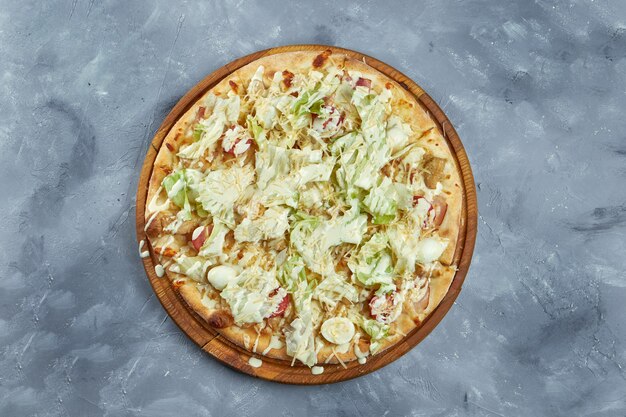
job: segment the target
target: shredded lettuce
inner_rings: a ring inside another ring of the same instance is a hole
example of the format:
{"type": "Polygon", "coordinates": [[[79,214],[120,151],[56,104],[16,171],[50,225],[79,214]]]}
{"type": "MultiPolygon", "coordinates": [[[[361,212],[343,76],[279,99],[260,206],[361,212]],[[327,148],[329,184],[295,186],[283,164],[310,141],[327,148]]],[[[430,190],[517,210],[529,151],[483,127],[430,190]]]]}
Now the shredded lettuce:
{"type": "Polygon", "coordinates": [[[206,217],[206,213],[197,202],[197,194],[195,188],[202,177],[202,173],[196,170],[183,168],[170,174],[163,179],[162,184],[166,191],[169,199],[177,206],[182,209],[179,213],[183,213],[179,216],[182,221],[191,219],[192,209],[196,209],[199,216],[206,217]]]}
{"type": "Polygon", "coordinates": [[[196,159],[202,157],[208,149],[213,149],[224,131],[226,126],[237,122],[240,111],[240,96],[232,95],[224,99],[220,98],[215,98],[215,104],[209,117],[198,122],[194,128],[193,133],[194,142],[181,148],[177,155],[182,158],[189,159],[196,159]]]}
{"type": "Polygon", "coordinates": [[[330,309],[334,309],[339,301],[345,298],[351,302],[358,302],[358,290],[342,276],[336,273],[332,273],[324,278],[324,280],[315,288],[314,297],[321,303],[325,305],[330,309]]]}
{"type": "Polygon", "coordinates": [[[370,345],[370,351],[373,355],[380,347],[380,341],[386,338],[389,332],[390,326],[371,319],[362,319],[360,325],[366,333],[370,336],[371,340],[370,345]]]}
{"type": "Polygon", "coordinates": [[[308,268],[317,273],[324,275],[332,272],[334,268],[332,260],[328,255],[330,249],[343,243],[359,244],[367,228],[367,216],[359,214],[357,209],[337,218],[330,220],[310,216],[300,213],[296,217],[296,221],[292,222],[292,228],[290,234],[291,243],[301,256],[308,268]]]}
{"type": "Polygon", "coordinates": [[[374,224],[388,224],[396,218],[397,206],[398,208],[396,189],[388,177],[384,177],[380,184],[370,189],[370,191],[363,201],[363,203],[367,211],[372,215],[374,224]]]}
{"type": "Polygon", "coordinates": [[[306,282],[307,280],[306,272],[304,263],[301,257],[297,255],[291,255],[282,266],[282,268],[279,273],[278,278],[282,286],[290,292],[295,292],[301,282],[306,282]]]}
{"type": "Polygon", "coordinates": [[[219,295],[229,304],[235,323],[240,325],[244,323],[260,323],[274,312],[287,293],[283,288],[280,288],[274,271],[266,271],[256,266],[253,266],[242,271],[236,280],[230,281],[219,295]]]}
{"type": "Polygon", "coordinates": [[[362,285],[369,287],[376,285],[384,285],[388,287],[392,285],[394,276],[391,256],[388,249],[388,239],[386,235],[380,232],[373,235],[360,249],[356,256],[348,261],[348,265],[356,278],[362,285]]]}
{"type": "Polygon", "coordinates": [[[218,257],[223,258],[225,255],[223,251],[223,247],[226,235],[229,231],[229,229],[225,224],[218,220],[214,218],[213,229],[210,235],[208,236],[199,252],[199,256],[208,257],[218,257]]]}
{"type": "Polygon", "coordinates": [[[268,183],[273,179],[279,176],[283,176],[289,173],[290,168],[289,151],[288,149],[268,144],[261,150],[261,149],[255,154],[256,162],[257,184],[260,190],[265,189],[268,183]]]}
{"type": "Polygon", "coordinates": [[[402,119],[395,115],[391,115],[388,120],[386,130],[386,135],[388,144],[392,152],[396,152],[401,150],[405,148],[408,143],[409,137],[412,132],[410,126],[402,121],[402,119]]]}
{"type": "Polygon", "coordinates": [[[283,236],[285,232],[289,227],[288,217],[291,209],[280,206],[269,207],[259,219],[251,220],[245,217],[235,229],[234,235],[236,240],[240,242],[252,242],[257,243],[261,240],[266,240],[278,238],[283,236]]]}
{"type": "Polygon", "coordinates": [[[297,255],[293,255],[288,258],[278,276],[280,282],[292,295],[294,302],[294,306],[297,316],[285,329],[286,345],[287,353],[296,359],[309,366],[315,365],[316,360],[315,343],[313,319],[312,299],[315,283],[314,281],[308,281],[303,260],[297,255]]]}
{"type": "Polygon", "coordinates": [[[215,218],[219,219],[225,223],[234,227],[234,219],[233,206],[242,196],[245,190],[254,180],[254,173],[249,166],[240,167],[238,166],[232,166],[229,168],[211,171],[197,184],[194,191],[197,192],[197,201],[202,205],[203,209],[210,213],[215,218]]]}
{"type": "Polygon", "coordinates": [[[304,92],[293,104],[293,111],[295,115],[300,116],[306,114],[306,113],[319,114],[324,103],[323,96],[324,98],[324,92],[319,90],[319,83],[314,90],[304,92]]]}

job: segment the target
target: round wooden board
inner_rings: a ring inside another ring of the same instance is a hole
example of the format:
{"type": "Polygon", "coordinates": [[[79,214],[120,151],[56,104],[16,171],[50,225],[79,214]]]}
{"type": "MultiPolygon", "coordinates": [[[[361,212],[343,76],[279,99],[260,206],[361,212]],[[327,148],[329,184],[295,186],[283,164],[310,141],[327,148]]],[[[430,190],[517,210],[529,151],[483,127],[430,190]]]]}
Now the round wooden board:
{"type": "Polygon", "coordinates": [[[175,323],[196,343],[205,351],[225,364],[249,375],[277,382],[295,384],[324,384],[348,380],[377,370],[402,356],[424,339],[442,319],[451,307],[459,293],[469,268],[474,247],[477,229],[477,206],[475,186],[468,158],[456,131],[442,110],[422,88],[399,71],[380,61],[361,53],[346,49],[322,45],[290,45],[259,51],[236,60],[220,68],[195,85],[174,107],[158,129],[147,153],[140,176],[136,201],[136,232],[138,241],[145,240],[151,255],[142,260],[151,285],[163,306],[175,323]],[[225,339],[212,329],[189,308],[172,287],[168,279],[156,277],[154,268],[156,259],[144,232],[146,198],[154,161],[164,138],[175,123],[203,94],[232,72],[247,64],[264,56],[293,51],[323,51],[328,49],[336,53],[342,53],[362,61],[396,81],[415,96],[419,102],[433,117],[456,158],[462,181],[464,194],[460,230],[454,260],[458,268],[449,291],[438,306],[420,327],[411,332],[400,342],[380,354],[369,357],[366,364],[361,365],[356,361],[347,363],[345,368],[340,365],[324,365],[323,375],[313,375],[308,367],[297,363],[292,366],[290,361],[262,357],[263,365],[257,369],[248,364],[251,353],[225,339]]]}

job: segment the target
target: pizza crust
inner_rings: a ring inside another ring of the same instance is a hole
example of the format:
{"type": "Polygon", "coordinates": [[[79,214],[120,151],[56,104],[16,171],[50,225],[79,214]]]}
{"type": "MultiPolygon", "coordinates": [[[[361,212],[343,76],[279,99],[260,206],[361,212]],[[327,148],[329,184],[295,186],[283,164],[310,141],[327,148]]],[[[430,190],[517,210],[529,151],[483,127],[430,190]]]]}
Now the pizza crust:
{"type": "MultiPolygon", "coordinates": [[[[182,145],[188,142],[186,133],[194,121],[199,108],[204,105],[208,95],[212,93],[219,97],[233,91],[246,88],[247,82],[261,65],[265,66],[264,85],[269,86],[275,72],[287,70],[293,73],[307,72],[311,69],[324,68],[332,64],[350,71],[358,71],[370,78],[378,91],[383,86],[392,90],[392,105],[413,130],[412,140],[419,140],[422,147],[427,148],[433,155],[447,160],[446,176],[442,183],[443,189],[449,193],[446,197],[448,208],[445,218],[439,229],[439,234],[449,240],[448,247],[440,259],[443,265],[452,265],[461,224],[462,190],[458,165],[448,144],[434,121],[413,95],[388,77],[362,62],[339,53],[328,54],[317,52],[288,52],[261,58],[233,72],[204,94],[176,123],[164,139],[154,163],[154,167],[149,183],[145,213],[146,221],[150,220],[149,204],[161,189],[161,182],[171,171],[177,160],[176,154],[182,145]]],[[[261,355],[271,344],[271,335],[267,327],[259,331],[253,326],[243,328],[234,325],[227,307],[218,302],[212,307],[206,306],[195,282],[166,268],[166,274],[182,298],[192,310],[220,335],[256,355],[261,355]]],[[[384,340],[377,354],[400,342],[404,337],[420,325],[423,321],[439,304],[447,292],[454,277],[455,267],[448,267],[440,275],[430,279],[430,296],[427,308],[422,311],[404,311],[396,321],[395,334],[384,340]]],[[[338,352],[336,347],[326,342],[318,354],[318,363],[350,362],[357,359],[354,347],[356,343],[363,352],[368,351],[369,341],[362,338],[351,341],[346,353],[338,352]]],[[[163,232],[159,218],[174,214],[167,210],[162,212],[150,224],[147,229],[148,238],[153,241],[163,232]]],[[[269,350],[264,355],[272,358],[293,361],[284,347],[269,350]]]]}

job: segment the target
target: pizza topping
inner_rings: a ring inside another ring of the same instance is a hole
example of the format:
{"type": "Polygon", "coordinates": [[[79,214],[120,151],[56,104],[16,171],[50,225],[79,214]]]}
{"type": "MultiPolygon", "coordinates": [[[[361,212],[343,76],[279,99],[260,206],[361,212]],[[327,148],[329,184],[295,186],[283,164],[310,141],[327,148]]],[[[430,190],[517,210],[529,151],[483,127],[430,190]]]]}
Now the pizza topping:
{"type": "Polygon", "coordinates": [[[198,252],[203,245],[207,237],[212,230],[212,225],[210,230],[204,226],[199,226],[193,231],[192,236],[192,245],[198,252]]]}
{"type": "Polygon", "coordinates": [[[437,260],[438,260],[445,250],[447,246],[447,242],[435,237],[428,237],[418,242],[416,246],[416,253],[417,261],[423,264],[428,264],[437,260]]]}
{"type": "Polygon", "coordinates": [[[207,270],[211,263],[211,262],[202,257],[196,256],[190,257],[183,255],[174,258],[174,264],[169,269],[170,271],[185,275],[197,282],[204,282],[207,270]]]}
{"type": "Polygon", "coordinates": [[[330,50],[326,50],[314,58],[312,65],[315,69],[316,68],[322,67],[328,58],[332,53],[332,51],[330,50]]]}
{"type": "Polygon", "coordinates": [[[289,227],[288,217],[291,209],[278,206],[274,206],[267,209],[259,218],[252,220],[246,217],[236,228],[234,233],[235,239],[239,242],[251,242],[256,243],[262,240],[270,240],[282,237],[289,227]]]}
{"type": "Polygon", "coordinates": [[[436,196],[433,200],[433,205],[435,213],[435,216],[433,220],[434,226],[437,227],[441,225],[445,217],[447,210],[448,205],[442,196],[436,196]]]}
{"type": "Polygon", "coordinates": [[[241,155],[247,151],[252,143],[252,139],[244,128],[239,125],[234,125],[225,131],[222,141],[222,147],[225,152],[235,156],[241,155]]]}
{"type": "Polygon", "coordinates": [[[430,299],[430,286],[427,286],[425,294],[418,300],[415,303],[415,307],[418,312],[420,312],[424,311],[428,307],[430,299]]]}
{"type": "Polygon", "coordinates": [[[292,84],[292,81],[294,77],[294,74],[287,70],[285,70],[282,72],[283,82],[286,88],[290,88],[292,84]]]}
{"type": "Polygon", "coordinates": [[[388,239],[386,235],[382,233],[376,233],[361,247],[357,255],[349,260],[348,265],[356,278],[361,284],[367,287],[376,286],[388,286],[393,285],[393,279],[395,275],[393,271],[392,260],[388,247],[388,239]]]}
{"type": "Polygon", "coordinates": [[[248,84],[230,81],[230,91],[207,95],[195,115],[190,115],[189,129],[181,131],[173,166],[162,182],[163,195],[154,197],[147,209],[164,211],[156,221],[159,229],[181,237],[186,234],[189,244],[172,253],[171,271],[185,276],[212,291],[212,308],[228,305],[212,322],[215,327],[240,326],[266,322],[273,331],[281,326],[287,354],[309,366],[315,365],[325,341],[335,344],[338,351],[346,352],[359,326],[372,354],[381,347],[401,314],[405,298],[420,312],[428,307],[429,294],[413,291],[415,273],[435,266],[449,243],[437,234],[448,209],[443,195],[446,161],[428,152],[401,113],[392,107],[392,92],[357,71],[344,71],[326,64],[329,54],[323,53],[314,60],[316,69],[304,75],[278,70],[266,75],[264,66],[259,66],[248,84]]]}
{"type": "Polygon", "coordinates": [[[321,332],[325,339],[334,344],[340,345],[348,343],[353,337],[355,333],[355,328],[353,323],[349,319],[342,317],[333,317],[324,322],[321,327],[321,332]]]}
{"type": "Polygon", "coordinates": [[[196,112],[195,122],[197,122],[202,119],[204,118],[206,107],[202,106],[201,105],[198,109],[197,114],[196,112]]]}
{"type": "MultiPolygon", "coordinates": [[[[289,296],[287,293],[282,300],[278,305],[276,310],[268,317],[270,318],[274,317],[283,316],[285,312],[285,311],[289,305],[289,296]]],[[[270,293],[270,297],[274,296],[278,293],[278,289],[277,289],[270,293]]]]}
{"type": "Polygon", "coordinates": [[[415,207],[413,211],[414,216],[422,228],[427,228],[432,224],[434,224],[436,216],[436,212],[431,202],[424,197],[419,195],[413,197],[413,203],[415,207]]]}
{"type": "Polygon", "coordinates": [[[353,303],[358,301],[358,292],[354,286],[350,284],[346,278],[336,273],[331,273],[314,289],[314,298],[317,300],[331,312],[343,298],[353,303]]]}
{"type": "Polygon", "coordinates": [[[371,188],[369,192],[363,201],[364,206],[372,216],[372,224],[388,224],[395,219],[398,206],[397,190],[388,177],[384,177],[380,184],[371,188]]]}
{"type": "Polygon", "coordinates": [[[213,217],[219,219],[227,224],[234,224],[234,219],[233,206],[242,197],[247,186],[253,182],[254,178],[254,173],[249,166],[240,167],[238,166],[232,166],[228,168],[210,171],[198,184],[197,190],[198,194],[197,201],[202,205],[203,209],[210,213],[213,217]]]}
{"type": "Polygon", "coordinates": [[[311,369],[311,373],[314,375],[321,375],[324,371],[324,370],[323,366],[313,366],[311,369]]]}
{"type": "Polygon", "coordinates": [[[399,301],[398,293],[394,292],[389,292],[388,294],[373,296],[369,303],[370,309],[370,313],[375,320],[384,324],[389,324],[395,320],[401,312],[402,305],[399,301]]]}
{"type": "Polygon", "coordinates": [[[370,348],[370,353],[374,353],[378,350],[380,346],[380,342],[387,337],[390,329],[389,325],[376,320],[364,319],[361,324],[361,326],[371,339],[370,348]]]}
{"type": "Polygon", "coordinates": [[[371,88],[372,81],[370,79],[359,77],[357,80],[355,85],[357,86],[361,86],[366,88],[369,89],[371,88]]]}
{"type": "Polygon", "coordinates": [[[235,281],[238,275],[237,271],[234,267],[226,265],[218,265],[209,270],[207,277],[208,282],[216,289],[221,291],[231,282],[235,281]]]}
{"type": "Polygon", "coordinates": [[[397,152],[405,148],[409,141],[409,137],[412,132],[409,124],[403,123],[401,118],[395,115],[391,115],[388,120],[386,130],[387,141],[393,153],[397,152]]]}
{"type": "Polygon", "coordinates": [[[337,108],[331,105],[323,105],[320,109],[319,114],[317,114],[313,121],[313,130],[319,134],[321,138],[331,137],[338,133],[344,118],[337,108]]]}
{"type": "Polygon", "coordinates": [[[442,158],[431,156],[430,155],[425,158],[424,165],[425,174],[424,178],[424,182],[428,188],[433,189],[437,188],[437,183],[442,181],[444,177],[444,171],[446,164],[446,160],[442,158]]]}
{"type": "Polygon", "coordinates": [[[195,126],[193,132],[194,143],[182,146],[177,154],[180,158],[189,159],[198,159],[204,156],[206,152],[214,150],[215,145],[224,132],[225,127],[236,123],[239,117],[240,109],[240,97],[236,95],[232,95],[225,99],[216,97],[211,94],[209,99],[214,103],[211,114],[208,118],[200,120],[195,126]]]}
{"type": "Polygon", "coordinates": [[[273,272],[264,271],[256,265],[245,269],[238,275],[236,279],[228,282],[219,295],[229,304],[236,324],[251,323],[260,323],[266,318],[270,317],[278,308],[283,301],[287,293],[282,287],[275,289],[279,286],[273,272]]]}
{"type": "Polygon", "coordinates": [[[233,91],[234,93],[238,93],[238,86],[234,81],[230,80],[229,81],[229,85],[233,91]]]}

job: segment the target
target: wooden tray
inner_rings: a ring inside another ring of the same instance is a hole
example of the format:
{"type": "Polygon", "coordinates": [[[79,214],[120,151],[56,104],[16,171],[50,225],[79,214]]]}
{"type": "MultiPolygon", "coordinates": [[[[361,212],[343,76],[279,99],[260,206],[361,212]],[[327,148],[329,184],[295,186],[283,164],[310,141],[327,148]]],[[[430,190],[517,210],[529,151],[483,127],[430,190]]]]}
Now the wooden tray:
{"type": "Polygon", "coordinates": [[[221,336],[211,328],[191,310],[172,288],[167,278],[158,278],[154,272],[155,254],[143,259],[144,266],[151,284],[162,305],[177,325],[197,344],[205,351],[225,364],[249,375],[277,382],[296,384],[321,384],[339,382],[370,373],[390,363],[406,353],[424,339],[442,319],[451,307],[459,293],[469,267],[474,247],[477,229],[477,206],[475,186],[470,165],[462,144],[454,128],[442,110],[422,88],[399,71],[380,61],[361,53],[346,49],[322,45],[290,45],[259,51],[236,60],[220,68],[195,85],[174,107],[158,129],[149,148],[141,171],[136,201],[136,232],[138,241],[147,240],[144,230],[144,212],[149,181],[155,159],[164,138],[175,123],[203,94],[232,72],[249,63],[262,57],[284,52],[299,51],[321,51],[329,49],[337,53],[342,53],[360,60],[398,82],[402,87],[411,92],[436,121],[457,160],[463,184],[462,226],[459,234],[455,259],[458,270],[448,292],[439,305],[420,327],[414,330],[401,341],[381,354],[368,357],[367,364],[361,365],[356,361],[347,363],[347,370],[340,365],[324,365],[324,374],[313,375],[308,367],[298,364],[291,367],[290,362],[263,357],[263,365],[259,368],[253,368],[248,363],[250,353],[221,336]]]}

